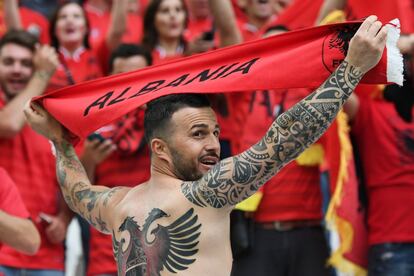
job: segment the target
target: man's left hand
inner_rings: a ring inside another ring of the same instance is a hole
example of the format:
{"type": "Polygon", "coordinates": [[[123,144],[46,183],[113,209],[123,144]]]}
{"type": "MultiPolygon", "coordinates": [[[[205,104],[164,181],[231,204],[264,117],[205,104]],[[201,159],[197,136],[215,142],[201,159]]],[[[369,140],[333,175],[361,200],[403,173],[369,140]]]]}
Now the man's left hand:
{"type": "Polygon", "coordinates": [[[24,113],[28,122],[32,129],[33,129],[38,133],[42,135],[48,139],[52,141],[59,141],[64,139],[65,134],[65,130],[61,124],[42,107],[38,103],[33,103],[27,102],[24,109],[24,113]]]}

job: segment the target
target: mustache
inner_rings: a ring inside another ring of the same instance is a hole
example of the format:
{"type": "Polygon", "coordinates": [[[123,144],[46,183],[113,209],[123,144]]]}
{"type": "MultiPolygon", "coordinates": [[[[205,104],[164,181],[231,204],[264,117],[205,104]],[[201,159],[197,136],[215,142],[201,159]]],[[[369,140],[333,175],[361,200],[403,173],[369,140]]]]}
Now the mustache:
{"type": "Polygon", "coordinates": [[[201,156],[199,159],[202,159],[206,157],[214,157],[218,159],[220,159],[219,155],[214,151],[210,151],[212,152],[209,152],[201,156]]]}

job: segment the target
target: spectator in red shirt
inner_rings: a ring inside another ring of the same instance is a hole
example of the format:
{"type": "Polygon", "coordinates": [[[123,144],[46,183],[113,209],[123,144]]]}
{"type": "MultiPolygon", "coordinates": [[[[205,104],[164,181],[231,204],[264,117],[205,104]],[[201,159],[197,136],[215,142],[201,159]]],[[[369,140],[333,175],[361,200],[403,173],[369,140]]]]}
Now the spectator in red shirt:
{"type": "Polygon", "coordinates": [[[46,45],[39,47],[35,49],[36,39],[26,31],[9,31],[0,41],[0,150],[0,166],[6,170],[18,188],[32,219],[40,233],[42,241],[40,248],[37,254],[33,256],[24,255],[7,246],[3,246],[0,251],[0,271],[7,275],[25,270],[40,276],[47,270],[52,275],[63,275],[64,263],[64,250],[63,243],[71,216],[66,205],[59,195],[59,189],[55,173],[54,159],[49,141],[34,132],[27,125],[22,111],[25,103],[33,97],[41,95],[46,88],[50,79],[58,64],[58,59],[54,49],[46,45]],[[41,217],[46,217],[47,221],[42,221],[41,217]]]}
{"type": "Polygon", "coordinates": [[[191,41],[200,37],[204,35],[202,33],[214,31],[214,26],[208,0],[187,0],[186,2],[188,6],[189,14],[189,20],[187,28],[185,32],[185,37],[187,41],[191,41]]]}
{"type": "MultiPolygon", "coordinates": [[[[361,162],[363,180],[366,188],[368,203],[368,241],[369,245],[368,260],[368,274],[378,276],[394,275],[405,276],[414,275],[414,136],[414,91],[412,65],[412,60],[406,59],[404,87],[394,85],[386,87],[382,98],[373,98],[360,94],[353,94],[344,108],[352,122],[352,130],[361,162]]],[[[410,55],[414,49],[414,44],[409,41],[405,41],[406,37],[402,37],[399,42],[400,50],[410,55]]]]}
{"type": "MultiPolygon", "coordinates": [[[[320,175],[319,166],[322,159],[321,144],[317,142],[308,149],[264,185],[261,190],[263,196],[257,209],[253,214],[253,219],[255,226],[252,234],[253,239],[250,250],[235,257],[232,276],[253,275],[262,276],[273,275],[295,275],[299,276],[310,275],[329,275],[329,271],[326,267],[326,262],[329,255],[329,251],[322,226],[322,197],[320,187],[320,175]]],[[[311,93],[308,89],[293,89],[284,91],[258,91],[249,94],[248,103],[248,113],[243,125],[244,129],[241,140],[241,150],[244,150],[253,144],[267,130],[269,123],[280,114],[311,93]]]]}
{"type": "Polygon", "coordinates": [[[150,50],[152,54],[154,64],[158,64],[163,60],[178,57],[183,55],[187,45],[183,35],[188,21],[188,12],[185,4],[183,0],[153,0],[148,4],[144,17],[144,32],[142,42],[142,44],[150,50]]]}
{"type": "MultiPolygon", "coordinates": [[[[5,24],[8,29],[21,29],[23,28],[29,32],[37,37],[41,43],[45,44],[49,43],[49,37],[48,32],[49,24],[47,18],[41,14],[29,8],[23,6],[19,7],[17,0],[5,0],[3,4],[3,13],[5,24]]],[[[0,33],[3,35],[3,32],[0,33]]]]}
{"type": "MultiPolygon", "coordinates": [[[[322,194],[320,188],[320,175],[319,166],[322,160],[322,152],[321,145],[319,140],[265,184],[262,188],[262,198],[256,211],[249,215],[253,217],[254,227],[250,248],[236,255],[233,270],[233,276],[253,275],[264,276],[275,274],[280,276],[289,275],[296,276],[315,275],[321,276],[330,274],[326,266],[329,251],[322,226],[322,194]]],[[[257,138],[267,131],[269,123],[286,110],[311,93],[310,89],[291,89],[282,91],[256,91],[251,93],[240,106],[247,106],[240,142],[240,151],[244,151],[257,141],[257,138]]],[[[266,36],[276,35],[289,31],[285,26],[280,25],[267,29],[266,36]]],[[[236,218],[235,214],[231,214],[236,218]]]]}
{"type": "Polygon", "coordinates": [[[106,38],[97,49],[91,49],[89,43],[89,24],[84,10],[81,5],[71,2],[67,2],[60,5],[51,19],[50,28],[51,45],[58,51],[61,63],[51,81],[49,89],[54,89],[73,84],[97,78],[103,76],[104,67],[103,62],[107,61],[108,55],[113,47],[117,47],[121,41],[122,36],[125,30],[126,23],[125,18],[127,0],[121,0],[114,2],[114,11],[110,27],[106,38]]]}
{"type": "Polygon", "coordinates": [[[102,76],[103,74],[95,54],[90,48],[88,39],[89,35],[89,27],[87,19],[82,7],[76,3],[68,2],[59,6],[50,21],[50,30],[51,44],[59,54],[60,64],[50,83],[49,89],[55,89],[92,79],[102,76]]]}
{"type": "Polygon", "coordinates": [[[247,21],[238,21],[238,26],[242,34],[243,41],[248,41],[259,38],[262,28],[265,27],[268,22],[270,22],[275,14],[275,11],[271,0],[238,0],[239,4],[246,14],[247,21]]]}
{"type": "MultiPolygon", "coordinates": [[[[186,41],[184,36],[188,21],[188,11],[183,0],[155,0],[150,2],[145,13],[144,20],[144,32],[142,44],[152,52],[153,60],[153,64],[157,64],[163,61],[183,56],[206,51],[210,49],[215,45],[211,36],[206,39],[200,37],[190,42],[186,41]]],[[[240,42],[239,33],[235,32],[236,26],[234,22],[234,14],[231,5],[228,1],[209,0],[210,9],[214,17],[217,33],[218,31],[220,42],[220,47],[231,45],[240,42]]]]}
{"type": "Polygon", "coordinates": [[[139,0],[115,1],[112,3],[106,0],[89,0],[85,2],[83,6],[87,15],[90,25],[90,35],[89,40],[92,49],[99,48],[102,42],[108,37],[107,35],[111,30],[112,18],[114,18],[117,25],[125,23],[120,22],[119,18],[116,18],[117,9],[116,5],[123,4],[127,10],[123,12],[126,17],[126,22],[125,31],[123,32],[122,41],[124,43],[137,43],[141,40],[143,32],[141,10],[144,10],[143,3],[139,0]]]}
{"type": "MultiPolygon", "coordinates": [[[[133,187],[148,180],[150,176],[150,156],[148,147],[144,137],[143,121],[144,115],[144,109],[138,108],[111,124],[103,127],[96,132],[104,138],[102,140],[91,137],[92,140],[85,142],[85,149],[81,159],[87,171],[90,181],[96,185],[102,185],[112,188],[118,186],[122,186],[133,187]]],[[[87,274],[96,276],[101,275],[117,275],[117,267],[113,255],[111,237],[103,234],[92,228],[90,231],[89,256],[87,274]]],[[[112,54],[110,60],[110,66],[112,74],[122,73],[143,68],[152,64],[151,54],[144,48],[138,45],[126,44],[121,44],[112,54]]]]}
{"type": "Polygon", "coordinates": [[[40,245],[40,236],[38,231],[33,223],[30,219],[30,215],[25,206],[17,188],[12,180],[4,169],[0,167],[0,247],[1,248],[3,243],[23,253],[31,255],[35,254],[38,250],[40,245]]]}

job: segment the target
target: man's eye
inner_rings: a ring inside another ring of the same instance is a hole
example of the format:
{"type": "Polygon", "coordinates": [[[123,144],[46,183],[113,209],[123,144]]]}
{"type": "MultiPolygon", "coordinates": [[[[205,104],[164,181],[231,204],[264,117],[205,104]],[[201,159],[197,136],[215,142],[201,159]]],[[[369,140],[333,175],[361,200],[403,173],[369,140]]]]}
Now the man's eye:
{"type": "Polygon", "coordinates": [[[204,134],[200,131],[197,131],[193,133],[193,136],[196,137],[200,137],[204,134]]]}
{"type": "Polygon", "coordinates": [[[9,58],[5,58],[7,59],[3,59],[2,62],[4,65],[12,65],[14,62],[14,60],[9,58]]]}
{"type": "Polygon", "coordinates": [[[214,134],[216,137],[219,137],[220,133],[219,131],[215,131],[214,134]]]}

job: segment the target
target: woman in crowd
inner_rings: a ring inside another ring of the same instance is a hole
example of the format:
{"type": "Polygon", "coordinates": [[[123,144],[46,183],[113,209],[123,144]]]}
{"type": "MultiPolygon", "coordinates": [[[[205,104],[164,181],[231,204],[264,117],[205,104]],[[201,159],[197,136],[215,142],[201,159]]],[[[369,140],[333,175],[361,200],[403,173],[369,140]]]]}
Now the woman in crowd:
{"type": "Polygon", "coordinates": [[[49,31],[51,40],[51,44],[59,54],[60,64],[50,82],[49,89],[56,89],[83,81],[94,79],[103,75],[97,59],[94,52],[90,50],[88,38],[89,34],[89,25],[83,9],[79,4],[72,2],[68,2],[59,6],[51,18],[49,31]]]}
{"type": "Polygon", "coordinates": [[[115,10],[106,39],[102,41],[102,45],[92,50],[89,44],[89,24],[84,9],[80,4],[73,2],[67,2],[60,5],[53,15],[50,21],[50,30],[49,30],[51,45],[58,51],[61,64],[58,68],[50,83],[50,89],[55,89],[69,85],[97,78],[103,76],[107,59],[107,54],[120,43],[125,27],[126,0],[115,1],[113,9],[115,10]],[[97,57],[100,57],[99,61],[97,57]]]}
{"type": "Polygon", "coordinates": [[[188,21],[188,12],[183,0],[153,0],[148,4],[144,17],[144,32],[142,44],[151,51],[153,58],[153,63],[156,64],[163,60],[181,56],[183,55],[187,47],[187,43],[184,39],[183,35],[188,21]]]}

